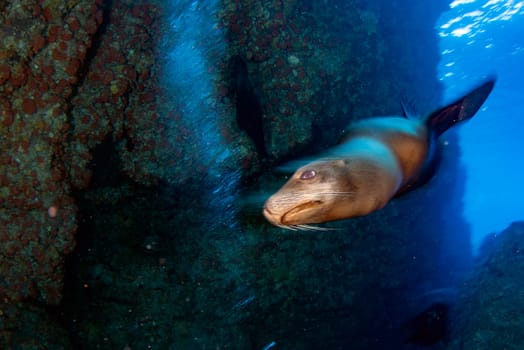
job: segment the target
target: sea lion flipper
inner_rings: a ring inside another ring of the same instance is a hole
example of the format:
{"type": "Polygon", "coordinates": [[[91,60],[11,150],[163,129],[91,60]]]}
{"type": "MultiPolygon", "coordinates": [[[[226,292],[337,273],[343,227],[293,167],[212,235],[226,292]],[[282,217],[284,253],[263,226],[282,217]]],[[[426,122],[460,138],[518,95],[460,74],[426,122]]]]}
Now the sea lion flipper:
{"type": "Polygon", "coordinates": [[[459,122],[470,119],[477,112],[488,96],[494,87],[495,79],[490,78],[466,95],[452,103],[432,113],[426,121],[426,125],[430,131],[428,142],[428,149],[426,159],[423,164],[418,175],[410,180],[396,193],[395,197],[398,197],[406,193],[424,185],[434,176],[440,164],[441,158],[441,153],[437,142],[437,138],[448,129],[459,122]]]}
{"type": "Polygon", "coordinates": [[[493,88],[495,83],[496,78],[489,78],[484,83],[453,103],[450,104],[432,113],[426,120],[426,125],[437,137],[454,125],[465,120],[472,118],[473,116],[480,108],[489,95],[493,88]]]}

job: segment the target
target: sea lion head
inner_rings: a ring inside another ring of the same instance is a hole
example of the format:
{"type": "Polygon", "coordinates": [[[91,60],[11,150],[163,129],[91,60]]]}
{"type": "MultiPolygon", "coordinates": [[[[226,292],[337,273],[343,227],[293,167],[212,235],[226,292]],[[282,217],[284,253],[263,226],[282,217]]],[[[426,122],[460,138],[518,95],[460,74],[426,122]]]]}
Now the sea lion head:
{"type": "Polygon", "coordinates": [[[354,201],[356,189],[348,172],[349,161],[344,159],[329,161],[317,161],[306,165],[298,169],[283,187],[266,201],[263,211],[264,216],[273,224],[280,227],[292,229],[312,228],[306,224],[318,223],[340,219],[346,216],[341,214],[340,209],[348,206],[354,201]]]}

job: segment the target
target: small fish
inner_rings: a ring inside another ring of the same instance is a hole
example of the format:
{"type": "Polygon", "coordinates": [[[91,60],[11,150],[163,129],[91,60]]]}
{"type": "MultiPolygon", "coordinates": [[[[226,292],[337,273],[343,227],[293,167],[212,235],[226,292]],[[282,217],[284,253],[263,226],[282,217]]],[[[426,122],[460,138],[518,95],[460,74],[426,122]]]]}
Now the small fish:
{"type": "Polygon", "coordinates": [[[262,350],[268,350],[272,348],[277,344],[275,343],[277,342],[273,341],[271,342],[265,346],[262,350]]]}
{"type": "Polygon", "coordinates": [[[234,308],[232,309],[238,309],[243,307],[247,305],[252,302],[255,298],[255,296],[249,296],[249,297],[245,299],[240,301],[232,307],[234,308]]]}

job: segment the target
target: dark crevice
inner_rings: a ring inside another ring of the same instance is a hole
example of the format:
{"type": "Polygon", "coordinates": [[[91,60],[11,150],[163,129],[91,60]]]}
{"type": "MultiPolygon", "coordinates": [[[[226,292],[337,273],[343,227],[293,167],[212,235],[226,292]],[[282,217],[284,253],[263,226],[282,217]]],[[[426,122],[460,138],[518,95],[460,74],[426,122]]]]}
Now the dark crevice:
{"type": "MultiPolygon", "coordinates": [[[[91,45],[87,50],[85,57],[79,68],[77,75],[77,82],[72,87],[72,93],[64,102],[64,106],[67,106],[65,113],[67,117],[67,125],[69,125],[69,130],[67,134],[67,143],[68,147],[73,147],[75,140],[75,122],[72,111],[73,107],[71,103],[72,99],[78,94],[78,89],[82,86],[89,71],[92,62],[96,56],[102,42],[102,37],[106,34],[111,12],[113,4],[113,0],[105,0],[100,8],[103,10],[103,19],[96,33],[91,37],[91,45]]],[[[63,162],[66,170],[68,161],[64,159],[63,162]]],[[[69,152],[72,156],[74,152],[70,150],[69,152]]],[[[68,176],[70,176],[70,171],[67,171],[68,176]]],[[[71,184],[71,179],[69,179],[71,184]]]]}
{"type": "Polygon", "coordinates": [[[267,158],[267,153],[264,138],[262,109],[260,102],[252,83],[249,77],[249,73],[247,63],[237,55],[232,61],[232,77],[231,81],[232,91],[235,97],[236,105],[236,120],[239,128],[247,134],[253,142],[255,146],[260,159],[267,158]]]}
{"type": "Polygon", "coordinates": [[[111,136],[109,134],[103,142],[97,145],[92,151],[93,158],[88,167],[92,172],[92,176],[90,184],[90,188],[115,187],[119,187],[123,183],[125,183],[127,179],[122,171],[123,168],[114,142],[111,136]]]}
{"type": "Polygon", "coordinates": [[[103,20],[98,29],[91,39],[91,45],[88,49],[86,53],[84,61],[80,68],[78,72],[78,82],[74,85],[73,96],[76,94],[78,87],[82,85],[87,74],[92,61],[95,58],[102,43],[102,37],[106,34],[109,23],[110,25],[110,20],[111,10],[113,5],[113,1],[109,0],[105,0],[101,8],[103,12],[103,20]]]}
{"type": "MultiPolygon", "coordinates": [[[[94,251],[96,235],[96,222],[99,210],[110,210],[110,208],[101,208],[106,205],[93,203],[86,195],[86,190],[77,190],[72,192],[78,205],[77,221],[78,227],[75,237],[76,243],[74,251],[66,257],[65,263],[64,284],[63,293],[64,297],[62,303],[52,311],[63,328],[69,334],[68,338],[74,349],[84,349],[76,320],[80,320],[80,315],[86,314],[84,308],[88,308],[91,303],[96,303],[97,299],[93,294],[94,288],[83,288],[82,286],[90,261],[96,258],[94,251]]],[[[95,147],[92,152],[93,158],[87,168],[92,171],[92,177],[88,191],[104,188],[118,188],[129,181],[122,172],[121,163],[113,140],[109,135],[105,140],[95,147]]]]}

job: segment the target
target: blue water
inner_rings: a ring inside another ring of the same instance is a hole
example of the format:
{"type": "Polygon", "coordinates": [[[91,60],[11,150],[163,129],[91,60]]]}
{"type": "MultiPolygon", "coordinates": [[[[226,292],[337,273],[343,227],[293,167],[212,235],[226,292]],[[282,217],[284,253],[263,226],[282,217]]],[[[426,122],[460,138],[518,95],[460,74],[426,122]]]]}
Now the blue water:
{"type": "Polygon", "coordinates": [[[467,177],[464,214],[472,227],[472,242],[474,249],[478,248],[485,236],[503,230],[513,221],[520,220],[524,217],[522,202],[524,195],[523,175],[524,171],[524,86],[524,2],[505,0],[456,0],[451,3],[449,11],[442,16],[437,28],[441,38],[442,59],[439,68],[440,79],[446,84],[446,99],[452,99],[470,88],[489,74],[495,74],[499,77],[496,87],[483,108],[472,121],[462,126],[459,131],[462,151],[462,160],[467,170],[467,177]]]}
{"type": "Polygon", "coordinates": [[[181,113],[181,120],[191,129],[198,124],[201,134],[206,136],[194,139],[196,143],[193,152],[213,174],[217,170],[211,166],[218,160],[229,157],[229,151],[226,147],[218,131],[217,121],[220,117],[220,110],[209,101],[213,98],[214,84],[217,79],[216,69],[212,69],[216,59],[225,53],[223,33],[215,28],[217,24],[215,19],[218,6],[216,1],[209,1],[203,4],[186,0],[175,0],[171,2],[170,33],[165,38],[162,49],[165,61],[165,82],[168,88],[168,97],[179,109],[181,113]]]}
{"type": "MultiPolygon", "coordinates": [[[[217,15],[220,8],[219,2],[215,0],[202,2],[187,0],[167,1],[170,15],[167,35],[163,39],[161,49],[164,66],[164,83],[166,87],[165,95],[179,115],[179,120],[165,120],[172,134],[172,138],[176,140],[176,132],[183,128],[187,130],[187,135],[182,136],[186,141],[177,143],[177,148],[182,149],[183,159],[173,154],[173,160],[190,168],[200,167],[205,168],[206,177],[205,182],[208,187],[208,198],[204,199],[215,209],[233,208],[234,195],[241,172],[223,168],[223,164],[233,163],[235,151],[234,146],[228,145],[221,134],[218,120],[223,120],[225,112],[215,99],[215,86],[220,79],[218,67],[226,51],[224,32],[218,28],[217,15]]],[[[230,221],[234,214],[232,209],[230,214],[223,216],[224,225],[232,225],[230,221]]]]}

